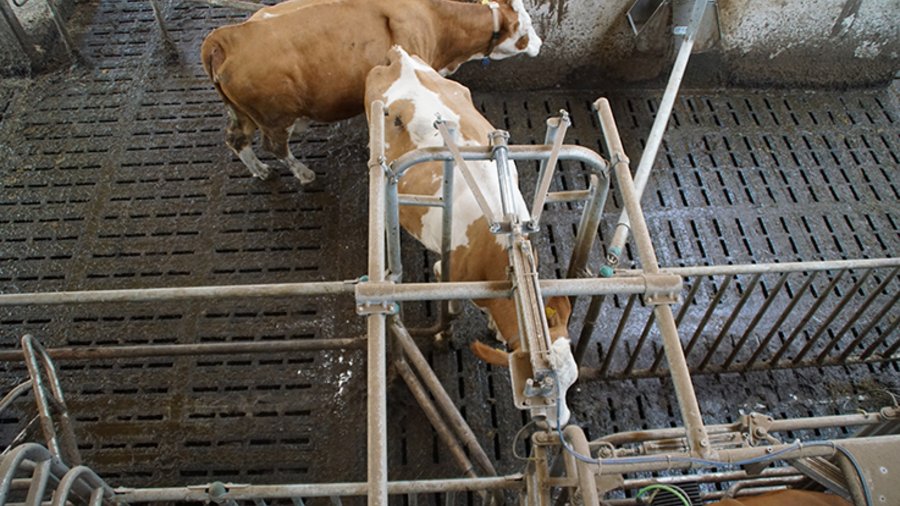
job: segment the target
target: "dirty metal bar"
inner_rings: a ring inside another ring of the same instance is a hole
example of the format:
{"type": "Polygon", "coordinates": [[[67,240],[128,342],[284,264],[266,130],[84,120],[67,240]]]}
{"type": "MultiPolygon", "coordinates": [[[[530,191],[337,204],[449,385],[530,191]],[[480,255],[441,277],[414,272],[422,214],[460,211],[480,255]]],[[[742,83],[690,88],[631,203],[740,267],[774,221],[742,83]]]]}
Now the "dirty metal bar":
{"type": "MultiPolygon", "coordinates": [[[[452,155],[455,162],[463,176],[466,183],[481,211],[483,216],[487,219],[490,224],[498,223],[499,219],[491,208],[474,175],[469,168],[460,152],[460,148],[455,142],[454,137],[454,133],[450,131],[444,121],[438,120],[434,125],[440,133],[444,141],[445,146],[452,155]]],[[[395,169],[396,177],[402,177],[403,171],[395,169]]]]}
{"type": "MultiPolygon", "coordinates": [[[[889,267],[900,267],[900,257],[886,257],[886,258],[797,262],[749,264],[719,265],[679,267],[668,267],[660,270],[666,273],[686,277],[724,275],[732,274],[736,275],[762,273],[774,273],[797,272],[807,273],[815,271],[828,271],[844,269],[871,269],[889,267]]],[[[643,273],[641,269],[615,270],[617,275],[637,275],[643,273]]]]}
{"type": "Polygon", "coordinates": [[[0,294],[0,306],[77,304],[119,302],[149,302],[206,299],[216,299],[246,297],[285,297],[315,295],[352,294],[355,281],[336,281],[330,282],[212,286],[198,287],[156,288],[138,289],[33,293],[13,294],[0,294]]]}
{"type": "Polygon", "coordinates": [[[74,432],[65,402],[64,396],[54,364],[45,351],[42,345],[30,335],[24,335],[21,340],[21,344],[27,369],[30,377],[43,431],[47,446],[54,458],[68,465],[76,466],[81,464],[81,458],[75,438],[74,432]],[[58,418],[54,420],[53,414],[58,414],[58,418]],[[51,409],[51,399],[55,409],[51,409]],[[56,434],[58,425],[60,434],[56,434]]]}
{"type": "MultiPolygon", "coordinates": [[[[502,217],[508,224],[514,224],[518,216],[514,194],[514,184],[511,171],[509,169],[508,146],[509,132],[502,130],[495,130],[489,134],[490,145],[493,159],[496,165],[499,183],[502,217]]],[[[491,223],[498,223],[499,220],[492,220],[491,223]]],[[[490,216],[486,211],[485,214],[486,217],[490,216]]]]}
{"type": "MultiPolygon", "coordinates": [[[[682,418],[686,427],[689,446],[692,455],[708,455],[709,444],[696,396],[670,304],[655,305],[654,310],[661,335],[682,418]]],[[[629,166],[608,101],[601,97],[593,104],[597,111],[624,204],[629,213],[640,260],[644,271],[649,274],[656,274],[659,270],[659,265],[635,189],[629,166]]]]}
{"type": "MultiPolygon", "coordinates": [[[[668,82],[634,177],[635,192],[638,202],[641,197],[649,176],[672,112],[673,107],[694,45],[696,35],[708,4],[708,0],[695,0],[687,32],[678,51],[668,82]]],[[[622,251],[626,242],[633,217],[627,209],[623,209],[608,250],[608,262],[612,265],[617,265],[622,251]]]]}
{"type": "Polygon", "coordinates": [[[694,347],[699,340],[708,323],[726,292],[729,287],[731,282],[734,278],[734,275],[727,275],[717,291],[700,321],[684,350],[684,356],[689,356],[694,347]]]}
{"type": "Polygon", "coordinates": [[[438,406],[449,419],[450,423],[476,462],[484,472],[492,476],[498,475],[490,460],[479,443],[474,433],[444,389],[439,379],[435,374],[408,332],[399,320],[395,318],[391,322],[391,330],[405,354],[408,361],[415,369],[430,392],[438,406]]]}
{"type": "Polygon", "coordinates": [[[900,267],[892,270],[890,274],[875,288],[846,323],[838,332],[816,359],[820,363],[824,362],[830,352],[840,341],[849,329],[855,326],[857,322],[875,300],[893,280],[900,271],[900,267]]]}
{"type": "MultiPolygon", "coordinates": [[[[445,147],[431,147],[418,149],[407,153],[392,161],[391,166],[394,174],[398,177],[402,177],[403,173],[411,167],[420,163],[431,161],[446,161],[454,159],[453,154],[445,147]]],[[[608,170],[608,164],[599,154],[585,147],[573,145],[563,145],[560,150],[559,160],[570,160],[584,163],[596,171],[603,171],[608,170]]],[[[549,160],[552,150],[552,146],[530,145],[509,145],[508,150],[508,159],[512,161],[525,160],[549,160]]],[[[492,149],[488,146],[458,146],[457,148],[463,160],[480,160],[484,161],[492,159],[492,149]]]]}
{"type": "Polygon", "coordinates": [[[641,334],[630,357],[625,369],[618,376],[628,377],[632,372],[638,358],[639,357],[655,321],[655,313],[651,312],[648,317],[641,334]]]}
{"type": "Polygon", "coordinates": [[[398,194],[398,205],[403,206],[437,207],[443,207],[444,205],[443,199],[440,197],[412,194],[398,194]]]}
{"type": "MultiPolygon", "coordinates": [[[[893,322],[885,329],[880,337],[876,340],[860,355],[859,359],[864,360],[873,354],[877,348],[883,345],[889,336],[896,336],[894,333],[900,323],[900,317],[895,316],[893,322]]],[[[900,338],[898,338],[894,345],[881,356],[887,358],[892,358],[892,354],[900,344],[900,338]]]]}
{"type": "MultiPolygon", "coordinates": [[[[368,506],[388,506],[387,428],[386,397],[386,315],[382,312],[373,312],[368,316],[367,389],[367,464],[368,506]]],[[[384,105],[380,100],[372,103],[369,128],[370,136],[370,158],[368,164],[370,178],[369,199],[368,250],[368,274],[370,282],[383,282],[385,278],[385,255],[386,249],[385,222],[387,178],[384,151],[384,105]]]]}
{"type": "MultiPolygon", "coordinates": [[[[442,229],[440,281],[445,283],[451,280],[452,258],[451,252],[452,248],[454,193],[455,175],[454,162],[446,161],[443,168],[442,196],[443,202],[442,217],[442,229]]],[[[449,327],[451,318],[450,301],[441,301],[440,310],[440,319],[438,323],[441,331],[449,327]]],[[[450,135],[454,136],[455,132],[450,130],[450,135]]]]}
{"type": "Polygon", "coordinates": [[[591,197],[590,190],[568,190],[566,191],[549,192],[547,195],[546,202],[551,203],[574,202],[587,200],[591,197]]]}
{"type": "MultiPolygon", "coordinates": [[[[600,504],[597,489],[596,472],[600,467],[578,460],[575,465],[579,488],[582,498],[582,503],[586,506],[597,506],[600,504]]],[[[563,435],[571,444],[577,454],[589,456],[590,450],[588,442],[582,429],[575,425],[569,425],[564,430],[563,435]]],[[[565,451],[566,456],[570,455],[565,451]]]]}
{"type": "MultiPolygon", "coordinates": [[[[840,441],[835,442],[816,442],[804,443],[800,446],[785,444],[757,447],[718,449],[715,461],[717,465],[712,467],[726,467],[749,459],[764,458],[778,452],[777,457],[772,457],[772,461],[785,461],[813,457],[831,457],[837,452],[832,445],[840,445],[840,441]]],[[[699,463],[687,454],[674,455],[670,453],[665,455],[627,458],[600,459],[602,475],[608,475],[637,472],[648,472],[679,469],[688,469],[699,463]]]]}
{"type": "Polygon", "coordinates": [[[806,293],[814,280],[821,271],[812,271],[808,276],[806,280],[773,324],[767,334],[757,346],[755,351],[743,366],[743,370],[749,370],[768,347],[769,344],[780,329],[782,325],[806,293]]]}
{"type": "Polygon", "coordinates": [[[603,361],[599,373],[601,376],[605,376],[608,372],[613,356],[617,348],[627,322],[630,318],[637,296],[638,295],[633,294],[629,296],[622,314],[603,361]]]}
{"type": "MultiPolygon", "coordinates": [[[[345,483],[262,485],[226,484],[227,492],[216,498],[239,501],[258,499],[273,499],[303,497],[362,496],[367,494],[368,486],[363,482],[345,483]]],[[[387,482],[387,492],[391,495],[422,493],[464,492],[483,490],[520,490],[524,487],[523,476],[518,474],[498,477],[481,478],[422,480],[387,482]]],[[[154,502],[207,502],[210,498],[208,491],[209,485],[181,487],[130,489],[124,488],[116,489],[116,499],[128,504],[154,502]]]]}
{"type": "MultiPolygon", "coordinates": [[[[588,192],[588,203],[582,213],[577,230],[573,251],[567,271],[566,278],[589,277],[592,276],[587,267],[591,249],[595,243],[602,214],[607,199],[609,188],[609,178],[607,172],[602,171],[597,174],[592,174],[590,178],[590,184],[588,192]]],[[[552,201],[548,195],[548,202],[552,201]]]]}
{"type": "Polygon", "coordinates": [[[541,162],[537,188],[534,197],[531,212],[531,219],[534,226],[536,226],[540,223],[540,219],[553,176],[555,172],[559,154],[566,132],[571,122],[568,112],[561,109],[559,118],[549,118],[547,121],[548,128],[546,141],[552,141],[552,150],[549,159],[545,162],[541,162]]]}
{"type": "Polygon", "coordinates": [[[477,478],[472,463],[431,400],[422,384],[405,361],[401,359],[394,362],[397,371],[407,386],[440,438],[448,448],[453,458],[465,476],[472,478],[477,478]]]}
{"type": "MultiPolygon", "coordinates": [[[[835,290],[839,281],[847,271],[843,270],[835,275],[827,287],[817,298],[801,320],[776,353],[769,361],[770,364],[777,364],[784,353],[786,353],[802,331],[806,330],[809,322],[828,298],[828,295],[835,290]]],[[[809,350],[811,350],[822,334],[830,325],[833,320],[844,308],[844,303],[849,301],[852,297],[855,290],[852,290],[844,300],[826,320],[798,354],[792,362],[795,364],[799,363],[809,350]]]]}
{"type": "MultiPolygon", "coordinates": [[[[342,338],[340,339],[319,339],[272,341],[178,344],[117,346],[67,347],[45,349],[46,353],[54,360],[95,360],[182,356],[251,354],[262,353],[281,353],[362,348],[366,340],[358,338],[342,338]]],[[[2,350],[0,354],[0,362],[19,362],[22,358],[22,352],[18,350],[2,350]]]]}
{"type": "MultiPolygon", "coordinates": [[[[702,284],[703,278],[701,277],[696,277],[693,282],[690,290],[681,306],[675,320],[676,326],[680,328],[681,323],[688,311],[702,284]]],[[[652,366],[647,370],[652,371],[658,371],[664,355],[664,349],[660,348],[656,354],[652,366]]]]}
{"type": "Polygon", "coordinates": [[[788,271],[781,275],[765,301],[746,328],[740,339],[734,346],[732,351],[726,359],[721,367],[726,370],[733,362],[750,337],[752,333],[767,312],[785,284],[790,274],[788,271]]]}
{"type": "Polygon", "coordinates": [[[386,179],[386,197],[385,209],[386,247],[388,257],[387,262],[387,267],[390,274],[390,281],[398,282],[402,279],[403,273],[401,246],[401,238],[399,218],[399,212],[400,200],[398,184],[400,178],[391,176],[386,179]]]}
{"type": "Polygon", "coordinates": [[[745,289],[743,294],[737,303],[729,317],[723,325],[719,333],[696,369],[701,371],[705,369],[723,341],[728,334],[728,332],[743,308],[749,298],[755,290],[761,275],[758,273],[753,275],[749,284],[745,289]]]}
{"type": "MultiPolygon", "coordinates": [[[[839,362],[846,361],[852,353],[863,341],[868,335],[874,327],[878,325],[884,317],[896,304],[900,296],[900,292],[897,292],[888,302],[883,305],[881,310],[873,317],[869,323],[850,344],[846,346],[844,353],[836,360],[839,362]]],[[[881,340],[884,340],[888,334],[884,333],[881,340]]],[[[895,323],[899,318],[895,317],[895,323]]]]}
{"type": "MultiPolygon", "coordinates": [[[[430,300],[458,300],[496,298],[508,298],[512,296],[512,284],[507,281],[489,281],[485,282],[410,283],[397,284],[385,283],[360,283],[356,285],[356,302],[361,303],[378,303],[386,301],[400,302],[430,300]]],[[[540,280],[541,293],[545,296],[579,296],[603,294],[642,294],[646,291],[647,277],[635,277],[595,278],[582,279],[540,280]]]]}

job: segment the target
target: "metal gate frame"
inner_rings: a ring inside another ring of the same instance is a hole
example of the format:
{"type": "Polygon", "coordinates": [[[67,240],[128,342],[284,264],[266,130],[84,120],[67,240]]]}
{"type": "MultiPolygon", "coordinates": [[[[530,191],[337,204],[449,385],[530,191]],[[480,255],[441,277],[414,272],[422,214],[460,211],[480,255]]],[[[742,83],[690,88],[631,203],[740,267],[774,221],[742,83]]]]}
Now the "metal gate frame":
{"type": "MultiPolygon", "coordinates": [[[[391,171],[383,155],[383,115],[374,114],[370,128],[369,263],[367,279],[311,283],[0,295],[0,305],[55,304],[249,297],[353,294],[360,313],[368,319],[368,339],[341,339],[305,342],[205,344],[46,350],[46,356],[58,359],[110,358],[126,356],[220,354],[368,347],[368,481],[364,483],[253,485],[216,483],[176,488],[116,489],[111,500],[132,503],[159,501],[230,501],[368,495],[370,505],[388,504],[388,495],[482,491],[486,502],[499,489],[518,491],[528,504],[550,504],[552,488],[566,489],[594,505],[598,500],[597,480],[606,484],[599,491],[640,485],[641,479],[623,479],[628,473],[716,466],[746,466],[745,477],[763,477],[761,468],[774,461],[790,461],[793,468],[863,505],[871,493],[870,475],[858,462],[867,450],[850,451],[871,440],[893,448],[900,444],[897,429],[898,409],[888,407],[876,414],[777,421],[759,414],[750,414],[738,424],[705,426],[702,418],[671,305],[678,301],[681,276],[699,276],[797,272],[828,269],[893,268],[890,281],[900,266],[900,259],[659,269],[631,175],[607,101],[600,99],[596,105],[621,195],[631,220],[643,271],[621,271],[613,277],[540,281],[542,295],[592,296],[617,294],[642,295],[644,303],[653,307],[654,321],[662,335],[664,350],[685,427],[613,435],[589,443],[577,426],[554,430],[548,426],[532,434],[533,454],[523,473],[492,477],[490,463],[464,425],[432,372],[395,316],[399,302],[411,300],[448,300],[507,297],[514,295],[513,283],[395,283],[388,275],[388,196],[391,171]],[[453,447],[450,431],[462,428],[462,442],[454,452],[466,470],[465,448],[489,477],[470,476],[460,480],[387,481],[386,403],[387,333],[390,328],[407,356],[398,369],[418,399],[429,397],[417,384],[430,388],[439,406],[423,406],[444,441],[453,447]],[[772,432],[841,425],[863,427],[859,439],[787,443],[771,436],[772,432]],[[847,456],[831,463],[838,454],[847,456]]],[[[74,482],[90,485],[94,478],[69,457],[53,452],[53,439],[44,423],[50,458],[31,446],[6,455],[0,482],[12,485],[16,466],[31,461],[32,483],[47,483],[45,465],[51,465],[61,480],[70,468],[79,470],[74,482]]],[[[553,145],[531,147],[532,153],[550,159],[553,145]]],[[[489,156],[490,148],[471,148],[464,156],[489,156]]],[[[429,154],[438,159],[452,160],[450,151],[437,150],[429,154]]],[[[897,296],[879,314],[878,321],[892,308],[897,296]]],[[[100,501],[105,494],[91,492],[92,501],[100,501]]],[[[68,492],[60,490],[55,500],[66,500],[68,492]]],[[[721,479],[735,478],[739,474],[719,473],[721,479]]],[[[43,489],[33,492],[33,497],[43,497],[43,489]]],[[[879,343],[893,335],[886,331],[879,343]]],[[[92,490],[109,490],[97,485],[92,490]]],[[[871,353],[858,359],[871,359],[871,353]]]]}

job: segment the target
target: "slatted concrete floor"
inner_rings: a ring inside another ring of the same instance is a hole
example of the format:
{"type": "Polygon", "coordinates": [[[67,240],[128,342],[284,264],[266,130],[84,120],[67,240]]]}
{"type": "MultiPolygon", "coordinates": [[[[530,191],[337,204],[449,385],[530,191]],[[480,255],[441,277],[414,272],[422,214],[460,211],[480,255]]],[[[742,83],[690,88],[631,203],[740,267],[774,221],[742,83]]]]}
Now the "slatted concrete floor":
{"type": "MultiPolygon", "coordinates": [[[[223,145],[224,113],[198,62],[198,45],[210,28],[241,18],[231,10],[176,3],[168,7],[167,18],[181,56],[178,64],[165,66],[148,2],[104,0],[95,6],[81,5],[81,48],[93,66],[62,71],[30,81],[0,83],[0,291],[13,292],[311,281],[353,279],[365,272],[366,130],[361,117],[336,125],[318,125],[292,145],[295,152],[318,172],[318,182],[305,189],[281,166],[272,181],[255,181],[223,145]]],[[[684,92],[644,200],[657,251],[664,266],[892,256],[898,249],[898,102],[891,90],[836,91],[732,90],[684,92]]],[[[60,367],[85,459],[103,476],[116,485],[172,485],[216,480],[263,483],[362,480],[365,476],[365,366],[363,353],[351,351],[260,356],[138,359],[62,363],[60,367]]],[[[20,334],[32,333],[53,347],[309,339],[359,336],[365,330],[349,299],[319,298],[3,309],[0,313],[0,343],[10,349],[20,334]]],[[[729,421],[741,409],[760,409],[784,416],[806,416],[875,408],[885,399],[877,390],[900,388],[897,362],[887,364],[698,377],[697,386],[708,421],[729,421]],[[737,379],[747,384],[735,393],[737,379]]],[[[490,339],[483,320],[470,307],[446,351],[421,343],[439,375],[502,472],[521,469],[512,451],[513,434],[527,421],[512,405],[506,373],[473,361],[465,346],[473,338],[490,339]]],[[[677,406],[667,380],[586,382],[571,396],[576,419],[594,436],[621,430],[677,425],[677,406]]],[[[495,126],[510,130],[515,143],[542,142],[544,119],[564,107],[574,118],[568,141],[600,150],[599,129],[589,107],[601,90],[476,94],[476,100],[495,126]]],[[[391,479],[458,476],[450,458],[399,381],[390,388],[391,479]]],[[[658,101],[659,90],[609,92],[627,151],[636,163],[658,101]]],[[[557,278],[565,272],[580,208],[569,204],[550,206],[540,243],[543,275],[557,278]]],[[[616,297],[609,305],[589,354],[589,365],[595,365],[625,303],[616,297]]],[[[404,253],[410,280],[426,280],[431,260],[409,240],[404,253]]],[[[564,164],[554,186],[558,189],[582,188],[587,175],[578,164],[564,164]]],[[[27,409],[26,402],[0,420],[5,440],[9,440],[27,409]]],[[[433,307],[415,303],[407,307],[411,324],[427,322],[433,307]]],[[[4,364],[3,385],[11,385],[25,374],[18,364],[4,364]]],[[[533,189],[536,164],[520,164],[525,194],[533,189]]],[[[619,201],[613,195],[600,237],[608,237],[619,201]]]]}

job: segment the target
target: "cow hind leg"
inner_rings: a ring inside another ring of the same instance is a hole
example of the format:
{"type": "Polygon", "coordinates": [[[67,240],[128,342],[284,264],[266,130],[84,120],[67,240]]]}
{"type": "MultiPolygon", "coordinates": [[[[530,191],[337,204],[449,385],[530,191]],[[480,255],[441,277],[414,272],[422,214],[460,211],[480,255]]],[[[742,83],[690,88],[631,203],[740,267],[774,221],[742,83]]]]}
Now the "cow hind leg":
{"type": "Polygon", "coordinates": [[[226,144],[230,147],[249,170],[253,176],[263,180],[268,178],[270,174],[268,165],[259,160],[259,159],[252,149],[253,136],[257,128],[255,123],[248,117],[240,113],[231,107],[228,107],[229,122],[226,131],[226,144]]]}
{"type": "MultiPolygon", "coordinates": [[[[263,133],[263,140],[265,148],[286,164],[293,174],[300,180],[301,184],[308,184],[315,180],[315,173],[299,160],[295,158],[289,148],[288,141],[294,129],[294,125],[284,129],[265,129],[263,133]]],[[[305,121],[299,120],[295,126],[298,126],[305,130],[308,125],[305,121]]]]}

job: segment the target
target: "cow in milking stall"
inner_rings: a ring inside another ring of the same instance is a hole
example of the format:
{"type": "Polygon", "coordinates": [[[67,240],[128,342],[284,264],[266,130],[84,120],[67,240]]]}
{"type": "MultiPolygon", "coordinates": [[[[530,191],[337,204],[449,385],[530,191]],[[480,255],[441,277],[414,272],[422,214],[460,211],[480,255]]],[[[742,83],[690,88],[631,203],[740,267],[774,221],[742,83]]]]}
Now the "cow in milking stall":
{"type": "MultiPolygon", "coordinates": [[[[475,108],[469,90],[460,84],[442,77],[422,60],[395,46],[389,54],[389,65],[375,67],[369,74],[366,84],[366,103],[381,100],[386,106],[385,131],[386,157],[391,161],[412,150],[443,145],[443,140],[434,125],[436,115],[457,126],[460,145],[484,145],[494,128],[475,108]]],[[[450,281],[503,281],[508,279],[509,255],[506,237],[490,233],[488,222],[463,176],[454,177],[450,281]]],[[[572,355],[567,327],[572,308],[567,297],[550,297],[545,304],[552,341],[549,360],[558,377],[561,403],[560,424],[564,425],[570,416],[564,401],[566,391],[577,378],[577,366],[572,355]]],[[[436,208],[401,206],[400,225],[432,252],[440,252],[442,237],[442,211],[436,208]]],[[[515,302],[511,299],[484,299],[473,302],[487,314],[498,339],[513,351],[520,347],[520,337],[515,302]]],[[[414,166],[406,171],[398,183],[400,193],[442,196],[443,162],[430,162],[414,166]]],[[[501,215],[499,179],[493,161],[473,161],[468,164],[494,213],[501,215]]],[[[509,366],[509,353],[475,341],[471,347],[476,356],[494,365],[509,366]]],[[[529,217],[523,197],[516,186],[514,198],[517,212],[523,221],[529,217]]],[[[515,164],[509,161],[511,174],[516,174],[515,164]]]]}
{"type": "Polygon", "coordinates": [[[263,146],[288,166],[295,176],[304,184],[314,181],[315,173],[292,155],[288,143],[292,132],[306,129],[312,121],[331,122],[349,118],[363,112],[365,78],[371,68],[386,62],[386,54],[393,45],[401,45],[444,74],[452,73],[464,62],[485,57],[500,60],[523,52],[536,57],[541,45],[522,0],[501,0],[473,3],[450,0],[291,0],[258,10],[245,22],[216,29],[207,36],[201,47],[201,62],[227,108],[226,143],[257,178],[266,179],[270,171],[251,149],[256,129],[261,130],[263,146]]]}

